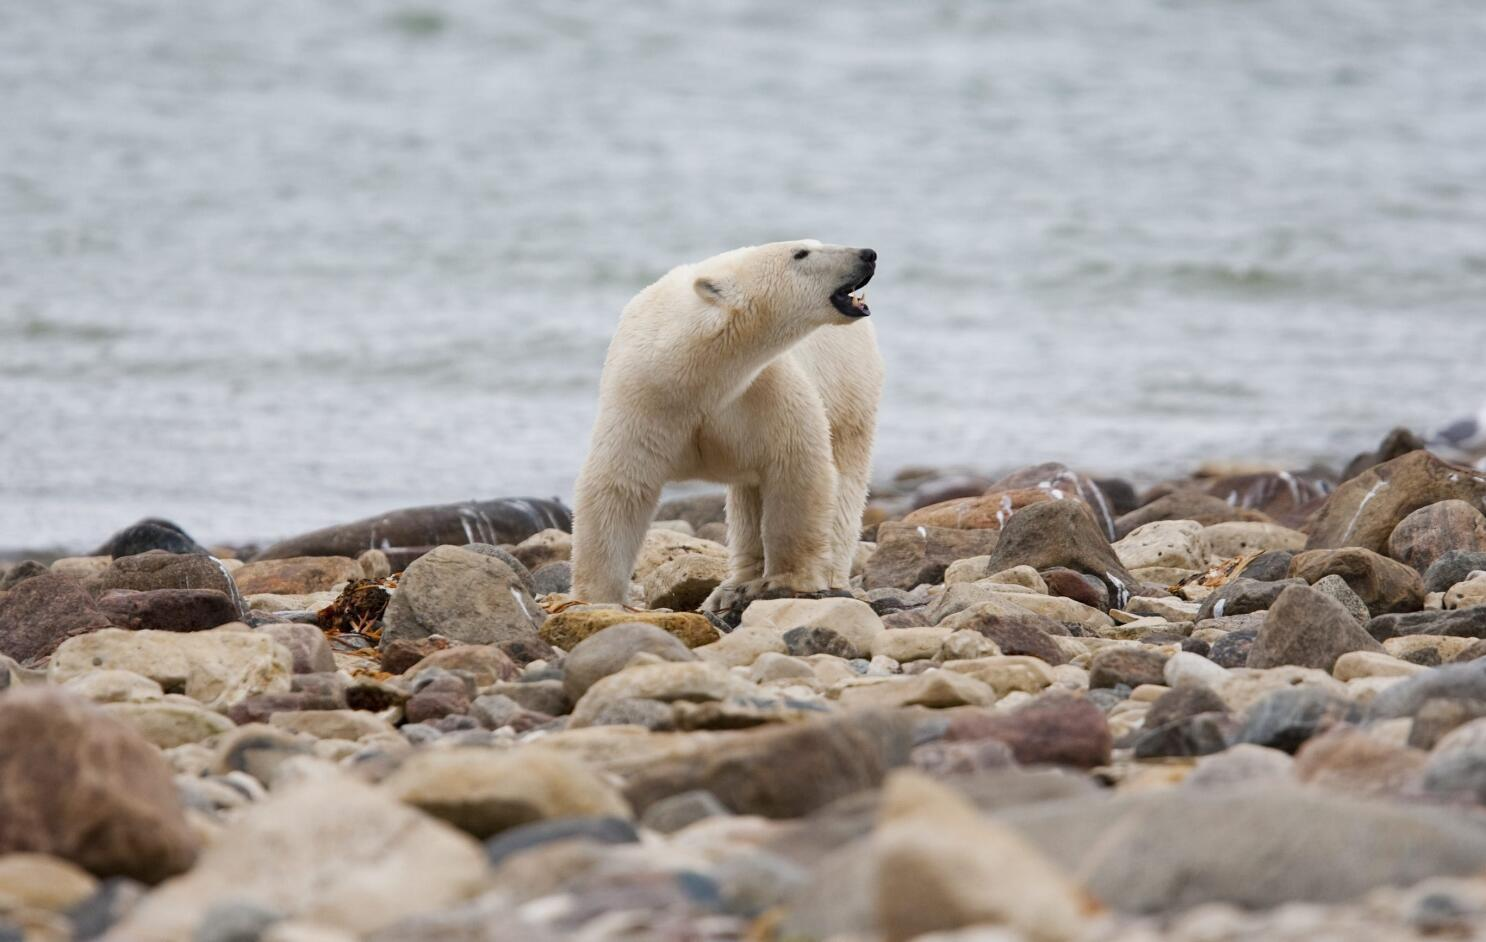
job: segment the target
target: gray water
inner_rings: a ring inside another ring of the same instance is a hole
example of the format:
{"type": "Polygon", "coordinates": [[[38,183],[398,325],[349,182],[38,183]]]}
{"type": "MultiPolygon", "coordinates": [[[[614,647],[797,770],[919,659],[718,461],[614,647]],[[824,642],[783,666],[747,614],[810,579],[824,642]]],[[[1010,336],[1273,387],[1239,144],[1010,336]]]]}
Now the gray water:
{"type": "Polygon", "coordinates": [[[910,462],[1004,467],[1049,459],[1147,479],[1227,456],[1295,463],[1343,460],[1398,422],[1426,426],[1474,409],[1486,395],[1486,10],[1476,1],[1305,0],[541,3],[482,0],[192,0],[6,0],[0,15],[0,546],[89,545],[143,514],[168,514],[204,540],[266,538],[403,505],[481,496],[568,494],[583,453],[607,335],[627,297],[672,265],[746,243],[804,237],[876,247],[882,259],[869,296],[889,367],[876,464],[882,475],[910,462]]]}

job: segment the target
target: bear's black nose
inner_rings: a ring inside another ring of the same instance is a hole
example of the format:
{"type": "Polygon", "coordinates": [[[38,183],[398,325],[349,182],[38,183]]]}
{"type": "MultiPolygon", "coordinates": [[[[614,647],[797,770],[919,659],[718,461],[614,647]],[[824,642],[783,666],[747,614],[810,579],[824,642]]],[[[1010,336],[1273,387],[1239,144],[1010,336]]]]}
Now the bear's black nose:
{"type": "Polygon", "coordinates": [[[877,255],[874,249],[867,248],[859,250],[859,255],[861,259],[869,263],[875,262],[877,255]]]}

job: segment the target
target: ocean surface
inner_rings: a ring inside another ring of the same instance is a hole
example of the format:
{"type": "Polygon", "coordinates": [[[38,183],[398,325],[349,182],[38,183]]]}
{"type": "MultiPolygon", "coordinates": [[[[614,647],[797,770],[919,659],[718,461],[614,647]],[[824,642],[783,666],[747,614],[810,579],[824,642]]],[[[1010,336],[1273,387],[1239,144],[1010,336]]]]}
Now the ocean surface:
{"type": "Polygon", "coordinates": [[[0,547],[89,547],[143,514],[170,516],[203,541],[265,539],[405,505],[478,497],[568,495],[585,448],[606,340],[625,300],[669,267],[743,244],[806,237],[876,248],[882,257],[869,297],[888,365],[876,468],[960,463],[995,469],[1051,459],[1147,481],[1218,457],[1340,464],[1399,422],[1425,428],[1476,410],[1486,395],[1486,21],[1476,0],[1007,0],[593,3],[393,0],[9,0],[0,6],[0,547]]]}

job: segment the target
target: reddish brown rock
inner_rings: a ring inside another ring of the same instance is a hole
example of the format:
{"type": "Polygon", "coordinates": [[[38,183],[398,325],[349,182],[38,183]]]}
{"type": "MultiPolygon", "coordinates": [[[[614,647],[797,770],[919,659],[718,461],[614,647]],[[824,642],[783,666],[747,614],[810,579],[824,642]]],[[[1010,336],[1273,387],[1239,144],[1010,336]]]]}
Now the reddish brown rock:
{"type": "Polygon", "coordinates": [[[1003,742],[1011,748],[1018,762],[1024,765],[1052,764],[1091,768],[1107,764],[1111,758],[1112,738],[1104,714],[1090,702],[1064,694],[1045,694],[1036,700],[1010,713],[993,713],[989,711],[959,712],[951,720],[946,739],[953,741],[992,739],[1003,742]]]}
{"type": "Polygon", "coordinates": [[[1029,612],[1023,615],[976,614],[971,621],[959,621],[958,627],[977,631],[996,643],[1004,655],[1024,655],[1036,657],[1051,665],[1065,664],[1067,659],[1052,636],[1068,634],[1068,629],[1058,622],[1046,616],[1029,612]]]}
{"type": "Polygon", "coordinates": [[[1423,574],[1448,551],[1486,552],[1486,515],[1467,502],[1453,499],[1433,503],[1410,513],[1393,529],[1388,542],[1388,555],[1423,574]]]}
{"type": "Polygon", "coordinates": [[[1014,513],[1031,504],[1056,499],[1048,491],[1035,488],[1013,490],[993,490],[978,496],[951,499],[916,510],[904,517],[903,522],[908,524],[960,529],[990,529],[999,530],[1014,513]]]}
{"type": "Polygon", "coordinates": [[[1363,548],[1351,547],[1334,550],[1309,550],[1295,556],[1291,561],[1290,575],[1314,584],[1329,575],[1339,575],[1374,615],[1419,611],[1422,607],[1425,595],[1424,583],[1419,573],[1409,566],[1363,548]]]}
{"type": "Polygon", "coordinates": [[[1281,471],[1224,476],[1210,483],[1206,489],[1209,494],[1236,508],[1258,511],[1282,525],[1293,528],[1299,527],[1319,508],[1332,489],[1332,482],[1326,478],[1302,472],[1281,471]]]}
{"type": "Polygon", "coordinates": [[[0,853],[44,853],[72,861],[99,877],[124,876],[153,883],[188,869],[196,858],[199,840],[186,821],[173,782],[171,770],[158,751],[130,727],[86,703],[50,688],[8,691],[0,701],[0,853]]]}
{"type": "Polygon", "coordinates": [[[1358,546],[1380,553],[1387,553],[1389,537],[1403,519],[1416,510],[1441,501],[1459,499],[1478,509],[1486,508],[1486,474],[1448,463],[1422,449],[1369,469],[1338,487],[1308,526],[1308,549],[1358,546]]]}
{"type": "Polygon", "coordinates": [[[50,655],[62,642],[71,637],[112,626],[110,620],[96,605],[93,599],[76,580],[61,575],[47,573],[28,578],[0,598],[0,654],[25,662],[50,655]]]}
{"type": "Polygon", "coordinates": [[[1058,567],[1040,573],[1051,595],[1069,598],[1082,604],[1107,612],[1109,608],[1109,590],[1102,580],[1066,568],[1058,567]]]}
{"type": "Polygon", "coordinates": [[[98,606],[114,626],[134,630],[149,629],[182,632],[206,630],[237,620],[240,616],[237,604],[225,593],[212,589],[161,589],[142,591],[117,589],[105,592],[98,598],[98,606]]]}

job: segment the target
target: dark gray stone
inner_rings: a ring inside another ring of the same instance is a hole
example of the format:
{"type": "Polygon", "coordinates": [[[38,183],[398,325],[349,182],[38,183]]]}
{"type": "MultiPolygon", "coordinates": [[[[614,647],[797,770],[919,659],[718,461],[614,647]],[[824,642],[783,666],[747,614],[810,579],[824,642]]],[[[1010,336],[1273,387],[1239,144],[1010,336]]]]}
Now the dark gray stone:
{"type": "Polygon", "coordinates": [[[1426,589],[1430,592],[1444,592],[1457,583],[1465,580],[1472,571],[1486,570],[1486,552],[1459,550],[1450,550],[1441,555],[1436,561],[1429,566],[1423,577],[1426,589]]]}
{"type": "Polygon", "coordinates": [[[1486,639],[1486,606],[1473,606],[1464,609],[1423,611],[1403,614],[1388,614],[1376,616],[1368,622],[1367,630],[1370,635],[1380,641],[1407,635],[1432,635],[1486,639]]]}
{"type": "Polygon", "coordinates": [[[629,822],[617,817],[579,817],[540,821],[509,828],[486,841],[485,850],[492,866],[497,866],[514,856],[537,847],[563,841],[584,841],[607,845],[634,843],[638,842],[638,833],[629,822]]]}
{"type": "Polygon", "coordinates": [[[1355,723],[1362,719],[1362,711],[1356,704],[1312,687],[1295,687],[1278,690],[1266,696],[1251,707],[1235,740],[1282,750],[1292,754],[1309,739],[1340,723],[1355,723]]]}
{"type": "Polygon", "coordinates": [[[645,810],[640,822],[649,829],[668,834],[678,831],[700,820],[711,817],[726,816],[731,813],[711,792],[699,789],[684,792],[661,799],[645,810]]]}
{"type": "Polygon", "coordinates": [[[1263,582],[1248,578],[1242,577],[1230,582],[1205,598],[1201,604],[1196,618],[1198,622],[1211,618],[1241,615],[1267,610],[1287,587],[1293,585],[1307,585],[1302,579],[1290,579],[1263,582]]]}
{"type": "Polygon", "coordinates": [[[1486,660],[1478,660],[1462,664],[1447,665],[1417,674],[1380,692],[1373,700],[1370,707],[1371,713],[1375,718],[1384,719],[1414,716],[1427,701],[1439,699],[1466,700],[1486,700],[1486,660]]]}
{"type": "Polygon", "coordinates": [[[366,550],[387,547],[428,547],[449,544],[461,546],[475,541],[495,545],[519,543],[542,530],[551,528],[571,530],[571,512],[557,500],[507,498],[401,509],[350,523],[324,528],[277,543],[258,553],[255,559],[270,559],[300,556],[348,556],[354,559],[366,550]]]}
{"type": "Polygon", "coordinates": [[[1383,652],[1383,646],[1365,631],[1345,605],[1330,595],[1305,586],[1291,585],[1285,587],[1269,608],[1264,622],[1249,652],[1247,667],[1262,669],[1293,665],[1329,671],[1341,655],[1355,651],[1383,652]]]}

